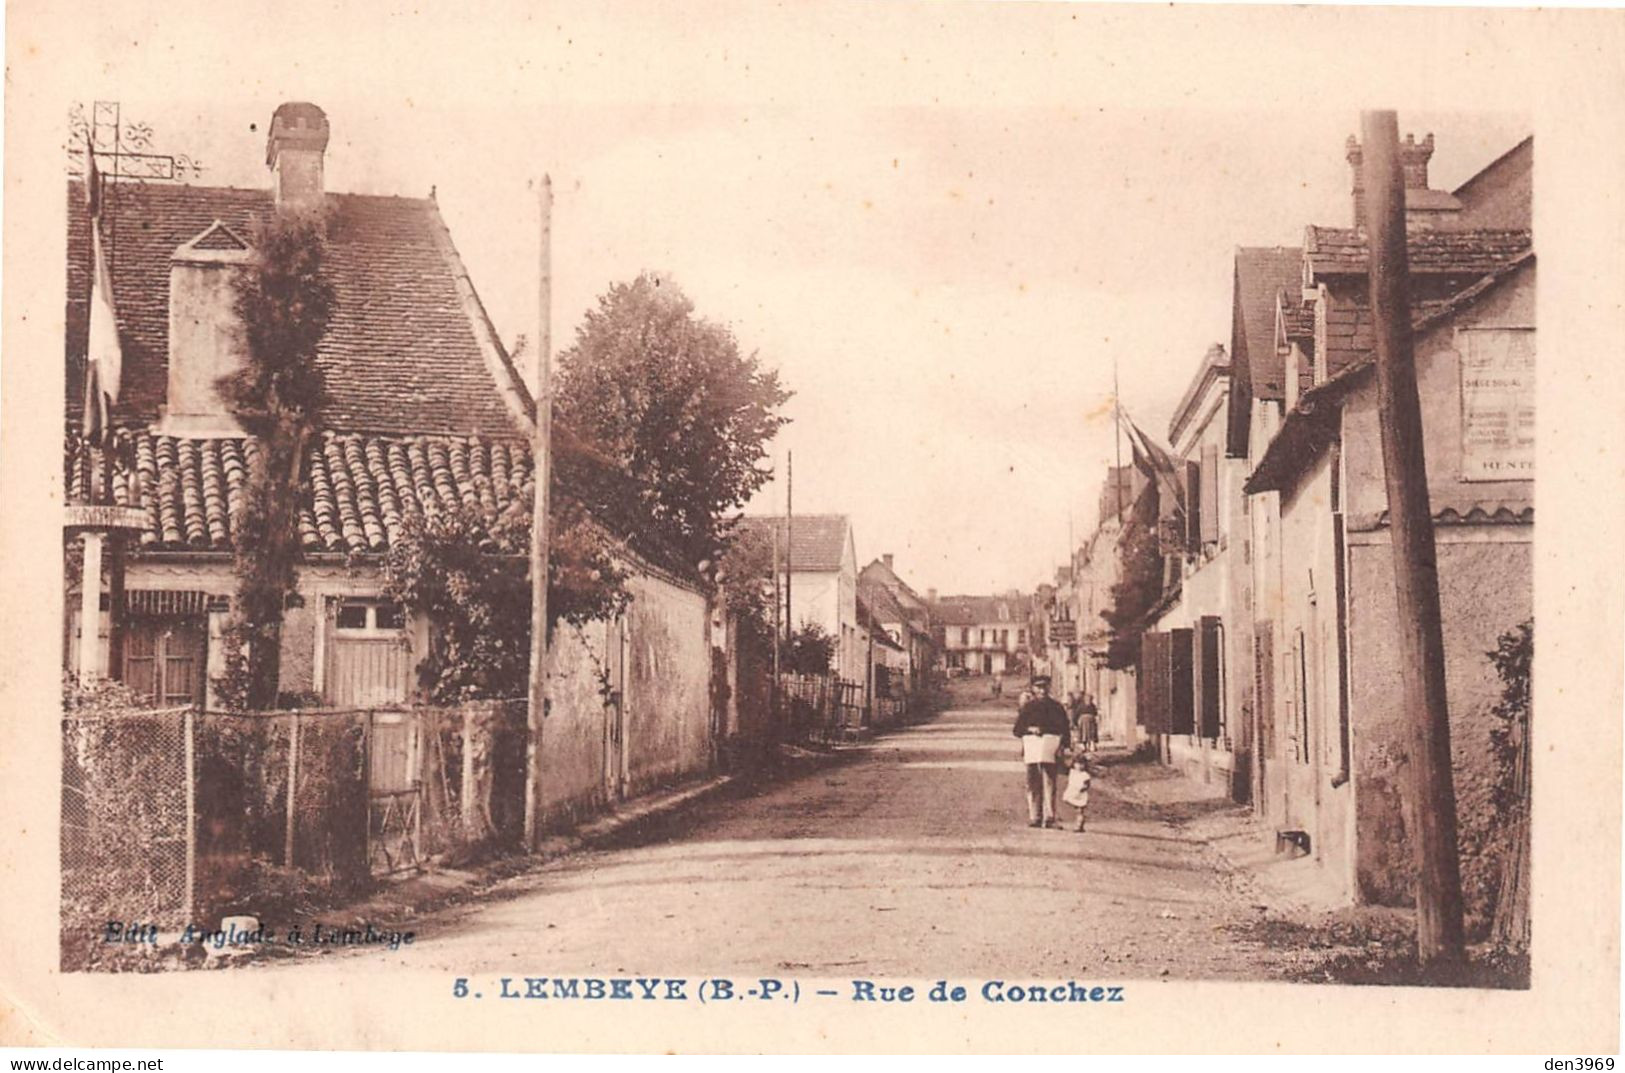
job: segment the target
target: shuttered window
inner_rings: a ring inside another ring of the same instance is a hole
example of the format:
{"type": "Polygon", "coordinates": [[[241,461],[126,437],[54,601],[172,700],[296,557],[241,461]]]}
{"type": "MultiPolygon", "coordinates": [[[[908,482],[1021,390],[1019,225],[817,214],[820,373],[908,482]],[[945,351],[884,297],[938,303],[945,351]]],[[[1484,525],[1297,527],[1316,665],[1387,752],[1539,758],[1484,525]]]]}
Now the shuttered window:
{"type": "Polygon", "coordinates": [[[1219,449],[1216,444],[1202,447],[1200,467],[1200,490],[1199,497],[1201,504],[1200,538],[1203,543],[1216,542],[1220,539],[1220,531],[1218,479],[1219,449]]]}
{"type": "Polygon", "coordinates": [[[1194,553],[1200,553],[1202,538],[1202,520],[1206,503],[1201,477],[1201,468],[1200,463],[1188,460],[1185,464],[1186,516],[1186,538],[1188,548],[1194,553]]]}

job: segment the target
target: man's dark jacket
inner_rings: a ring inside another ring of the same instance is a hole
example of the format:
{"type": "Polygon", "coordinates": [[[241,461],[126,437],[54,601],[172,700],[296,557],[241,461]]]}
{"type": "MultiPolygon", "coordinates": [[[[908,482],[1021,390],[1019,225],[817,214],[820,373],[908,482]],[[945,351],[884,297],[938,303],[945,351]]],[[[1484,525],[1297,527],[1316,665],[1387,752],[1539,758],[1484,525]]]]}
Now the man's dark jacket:
{"type": "Polygon", "coordinates": [[[1021,737],[1031,728],[1036,728],[1040,733],[1060,735],[1062,747],[1070,744],[1070,721],[1064,708],[1055,700],[1045,695],[1033,699],[1021,707],[1013,729],[1013,736],[1021,737]]]}

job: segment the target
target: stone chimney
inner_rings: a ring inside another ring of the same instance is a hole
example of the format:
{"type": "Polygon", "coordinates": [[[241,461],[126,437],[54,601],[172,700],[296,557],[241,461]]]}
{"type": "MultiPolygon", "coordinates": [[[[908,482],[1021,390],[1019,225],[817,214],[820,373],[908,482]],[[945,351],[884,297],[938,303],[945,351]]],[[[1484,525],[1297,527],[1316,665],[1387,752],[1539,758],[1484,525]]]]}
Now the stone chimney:
{"type": "Polygon", "coordinates": [[[938,590],[935,588],[928,588],[927,593],[927,602],[931,604],[936,604],[938,599],[938,590]]]}
{"type": "Polygon", "coordinates": [[[883,563],[888,570],[893,570],[894,558],[893,553],[884,553],[882,557],[883,563]]]}
{"type": "Polygon", "coordinates": [[[268,136],[266,162],[271,171],[276,206],[280,209],[297,209],[320,206],[324,198],[324,155],[330,136],[329,124],[324,112],[314,104],[303,102],[288,102],[279,106],[274,113],[268,136]]]}
{"type": "MultiPolygon", "coordinates": [[[[1407,134],[1399,148],[1406,195],[1407,230],[1431,230],[1448,228],[1461,207],[1460,202],[1450,193],[1429,189],[1428,168],[1435,145],[1433,133],[1429,133],[1418,143],[1413,134],[1407,134]]],[[[1346,141],[1346,158],[1351,168],[1352,178],[1353,226],[1360,229],[1366,226],[1362,146],[1352,134],[1346,141]]]]}

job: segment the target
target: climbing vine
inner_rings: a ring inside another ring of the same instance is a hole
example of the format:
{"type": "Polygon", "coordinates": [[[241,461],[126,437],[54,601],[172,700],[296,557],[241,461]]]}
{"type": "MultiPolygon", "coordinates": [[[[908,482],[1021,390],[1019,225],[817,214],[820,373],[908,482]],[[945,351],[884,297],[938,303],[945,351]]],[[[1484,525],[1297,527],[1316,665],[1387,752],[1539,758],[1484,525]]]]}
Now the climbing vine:
{"type": "Polygon", "coordinates": [[[324,391],[316,350],[327,330],[336,301],[332,286],[322,275],[325,221],[319,212],[281,212],[256,224],[253,235],[254,260],[236,279],[234,307],[244,332],[246,359],[241,368],[219,379],[216,386],[226,406],[253,439],[239,512],[234,519],[234,564],[237,585],[232,618],[225,632],[226,668],[216,679],[217,691],[228,708],[259,709],[276,705],[282,616],[295,587],[300,544],[297,522],[302,460],[314,432],[324,391]]]}
{"type": "MultiPolygon", "coordinates": [[[[384,592],[432,623],[428,653],[418,668],[420,686],[432,702],[450,704],[472,699],[520,697],[528,688],[531,623],[531,591],[528,564],[532,499],[527,491],[494,517],[468,507],[410,518],[384,558],[384,592]]],[[[555,479],[548,575],[549,629],[564,621],[575,627],[619,614],[629,604],[628,573],[617,554],[621,545],[588,519],[575,499],[559,494],[555,479]]]]}

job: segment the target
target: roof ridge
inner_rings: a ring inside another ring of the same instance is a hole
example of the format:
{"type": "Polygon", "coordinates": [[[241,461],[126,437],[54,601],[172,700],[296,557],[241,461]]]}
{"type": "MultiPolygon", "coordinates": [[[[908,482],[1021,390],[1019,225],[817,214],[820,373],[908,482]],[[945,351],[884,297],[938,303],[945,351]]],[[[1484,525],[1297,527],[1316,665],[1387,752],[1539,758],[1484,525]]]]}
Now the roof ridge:
{"type": "Polygon", "coordinates": [[[431,214],[429,222],[433,236],[451,272],[466,315],[470,321],[478,348],[495,386],[521,433],[533,432],[536,421],[534,400],[501,341],[457,249],[435,199],[429,198],[423,200],[431,214]]]}

